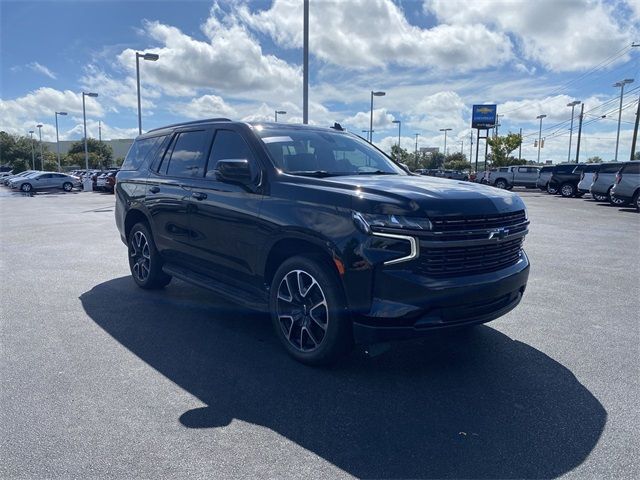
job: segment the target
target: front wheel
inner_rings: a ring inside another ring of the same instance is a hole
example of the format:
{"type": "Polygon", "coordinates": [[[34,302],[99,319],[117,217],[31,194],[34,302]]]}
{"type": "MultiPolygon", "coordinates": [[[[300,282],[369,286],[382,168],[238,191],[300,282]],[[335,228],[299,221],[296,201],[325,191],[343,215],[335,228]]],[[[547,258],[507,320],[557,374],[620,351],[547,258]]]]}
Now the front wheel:
{"type": "Polygon", "coordinates": [[[614,206],[624,206],[628,203],[626,201],[612,196],[610,196],[609,199],[610,203],[614,206]]]}
{"type": "Polygon", "coordinates": [[[500,179],[495,182],[495,187],[501,189],[506,189],[507,187],[508,186],[506,181],[501,179],[500,179]]]}
{"type": "Polygon", "coordinates": [[[72,183],[68,182],[65,182],[63,185],[63,190],[66,192],[70,192],[73,188],[73,187],[72,183]]]}
{"type": "Polygon", "coordinates": [[[145,289],[159,289],[164,287],[170,282],[172,277],[162,271],[162,260],[159,253],[156,248],[154,241],[148,226],[143,223],[137,223],[132,228],[129,234],[128,247],[129,245],[129,263],[132,276],[138,286],[145,289]]]}
{"type": "Polygon", "coordinates": [[[323,365],[332,363],[348,352],[353,344],[352,327],[347,310],[343,292],[333,265],[321,257],[313,256],[296,256],[285,261],[278,269],[271,284],[270,295],[270,312],[274,328],[277,336],[289,354],[299,361],[311,365],[323,365]]]}
{"type": "Polygon", "coordinates": [[[592,196],[594,200],[601,202],[607,201],[608,199],[607,195],[592,193],[592,196]]]}
{"type": "Polygon", "coordinates": [[[32,189],[32,185],[28,183],[25,183],[21,185],[20,190],[26,193],[31,191],[32,189]]]}

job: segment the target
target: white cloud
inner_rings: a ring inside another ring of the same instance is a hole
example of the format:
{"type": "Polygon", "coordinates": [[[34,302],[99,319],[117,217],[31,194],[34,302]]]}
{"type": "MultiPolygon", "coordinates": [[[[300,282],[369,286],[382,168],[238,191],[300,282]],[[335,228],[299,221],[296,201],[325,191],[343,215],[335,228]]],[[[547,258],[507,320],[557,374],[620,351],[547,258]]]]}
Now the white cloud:
{"type": "Polygon", "coordinates": [[[195,98],[186,103],[176,103],[170,108],[173,112],[184,116],[188,118],[195,118],[195,119],[219,117],[236,117],[237,113],[235,109],[226,103],[221,97],[214,95],[205,95],[195,98]]]}
{"type": "MultiPolygon", "coordinates": [[[[360,130],[364,129],[368,130],[370,125],[370,112],[357,112],[356,114],[343,119],[340,123],[344,127],[355,127],[356,133],[360,133],[360,130]]],[[[392,114],[388,113],[387,109],[384,108],[374,109],[373,114],[373,126],[374,132],[376,129],[383,130],[395,127],[392,122],[395,118],[392,114]]]]}
{"type": "MultiPolygon", "coordinates": [[[[202,41],[185,34],[177,28],[157,22],[145,22],[142,32],[153,40],[161,43],[161,47],[146,50],[160,55],[160,59],[155,62],[145,62],[141,69],[144,81],[161,90],[164,94],[172,96],[192,96],[200,89],[207,89],[231,95],[245,95],[250,92],[264,96],[266,91],[270,95],[277,94],[284,97],[296,90],[301,90],[301,71],[299,67],[293,66],[275,56],[264,54],[261,45],[246,29],[232,18],[225,15],[215,3],[209,17],[201,28],[208,41],[202,41]]],[[[127,49],[117,56],[119,64],[132,73],[135,69],[135,50],[127,49]]]]}
{"type": "MultiPolygon", "coordinates": [[[[471,23],[466,25],[451,25],[443,24],[427,29],[416,27],[408,22],[402,9],[390,0],[351,0],[347,2],[332,0],[312,3],[310,7],[310,52],[326,62],[352,69],[382,67],[393,65],[431,69],[467,71],[499,65],[511,59],[511,40],[502,33],[489,31],[484,25],[471,23]]],[[[246,5],[241,5],[238,10],[238,17],[254,30],[267,34],[280,46],[286,48],[300,48],[302,44],[302,2],[295,0],[275,0],[269,9],[252,13],[246,5]]]]}
{"type": "Polygon", "coordinates": [[[56,79],[57,77],[56,76],[50,69],[43,65],[35,61],[25,65],[29,68],[34,71],[42,74],[52,79],[56,79]]]}
{"type": "MultiPolygon", "coordinates": [[[[115,78],[96,65],[91,64],[85,67],[85,72],[80,80],[82,88],[86,91],[94,92],[98,93],[105,103],[110,105],[112,110],[117,106],[120,106],[133,109],[137,109],[137,87],[134,75],[127,75],[123,77],[115,78]]],[[[149,99],[156,99],[161,96],[160,92],[141,83],[141,106],[146,110],[155,107],[155,103],[149,99]]],[[[145,115],[149,113],[145,110],[145,115]]]]}
{"type": "MultiPolygon", "coordinates": [[[[435,14],[439,21],[462,26],[477,22],[493,27],[496,32],[507,33],[517,38],[517,43],[524,57],[537,62],[554,71],[573,71],[592,67],[632,42],[632,29],[614,16],[614,6],[607,5],[599,0],[538,0],[534,1],[484,0],[480,2],[469,2],[465,0],[425,0],[424,7],[426,11],[435,14]]],[[[619,59],[617,63],[629,60],[628,55],[619,59]]]]}

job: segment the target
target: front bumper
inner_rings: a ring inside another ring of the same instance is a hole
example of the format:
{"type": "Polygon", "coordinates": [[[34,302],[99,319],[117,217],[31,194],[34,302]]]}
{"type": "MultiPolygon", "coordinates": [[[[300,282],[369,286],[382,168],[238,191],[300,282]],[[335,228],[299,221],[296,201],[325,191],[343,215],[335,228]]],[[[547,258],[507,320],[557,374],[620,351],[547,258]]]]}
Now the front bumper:
{"type": "Polygon", "coordinates": [[[423,336],[436,329],[451,328],[489,322],[507,313],[518,305],[526,288],[529,272],[529,260],[523,251],[519,262],[503,270],[470,276],[444,279],[431,279],[406,270],[382,270],[376,273],[374,281],[374,297],[371,308],[366,314],[355,314],[353,321],[354,337],[356,342],[366,344],[389,340],[398,340],[423,336]]]}

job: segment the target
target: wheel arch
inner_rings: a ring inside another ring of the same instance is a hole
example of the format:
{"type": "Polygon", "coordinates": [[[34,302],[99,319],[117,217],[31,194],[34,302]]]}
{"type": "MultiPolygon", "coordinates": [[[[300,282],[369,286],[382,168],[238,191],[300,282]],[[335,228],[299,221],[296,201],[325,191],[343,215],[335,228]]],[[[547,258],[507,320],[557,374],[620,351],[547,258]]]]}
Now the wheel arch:
{"type": "Polygon", "coordinates": [[[129,239],[129,234],[133,226],[137,223],[141,222],[146,223],[151,228],[151,223],[149,219],[145,213],[138,209],[130,209],[127,213],[125,217],[124,226],[124,234],[126,239],[129,239]]]}

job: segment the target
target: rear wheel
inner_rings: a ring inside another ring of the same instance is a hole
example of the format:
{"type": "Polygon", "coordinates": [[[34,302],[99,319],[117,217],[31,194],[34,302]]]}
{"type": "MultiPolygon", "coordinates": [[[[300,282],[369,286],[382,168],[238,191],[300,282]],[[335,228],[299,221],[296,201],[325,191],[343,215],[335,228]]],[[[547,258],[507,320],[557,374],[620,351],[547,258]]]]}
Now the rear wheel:
{"type": "Polygon", "coordinates": [[[592,193],[592,197],[597,201],[602,202],[609,200],[608,199],[607,195],[592,193]]]}
{"type": "Polygon", "coordinates": [[[162,271],[162,260],[159,253],[156,248],[154,241],[148,226],[144,223],[137,223],[132,228],[129,234],[128,247],[129,245],[129,263],[132,276],[138,286],[145,289],[157,289],[162,288],[170,282],[172,277],[162,271]]]}
{"type": "Polygon", "coordinates": [[[632,203],[635,207],[638,212],[640,212],[640,190],[635,192],[634,198],[632,203]]]}
{"type": "Polygon", "coordinates": [[[495,187],[499,188],[500,189],[506,189],[507,187],[508,186],[506,181],[502,179],[498,179],[495,183],[495,187]]]}
{"type": "Polygon", "coordinates": [[[70,192],[73,188],[73,187],[72,183],[68,182],[65,182],[63,185],[63,190],[67,192],[70,192]]]}
{"type": "Polygon", "coordinates": [[[569,183],[566,183],[561,186],[560,192],[562,196],[567,198],[570,197],[574,196],[575,192],[575,186],[569,183]]]}
{"type": "Polygon", "coordinates": [[[25,183],[21,185],[20,190],[24,192],[30,192],[32,189],[32,185],[29,183],[25,183]]]}
{"type": "Polygon", "coordinates": [[[279,268],[274,276],[270,291],[270,311],[274,328],[277,336],[290,355],[300,362],[313,365],[322,365],[334,362],[349,351],[353,343],[351,322],[347,311],[342,288],[332,265],[319,256],[296,256],[285,261],[279,268]]]}
{"type": "Polygon", "coordinates": [[[547,192],[550,194],[556,194],[558,193],[558,189],[554,186],[552,186],[549,182],[547,185],[547,192]]]}

